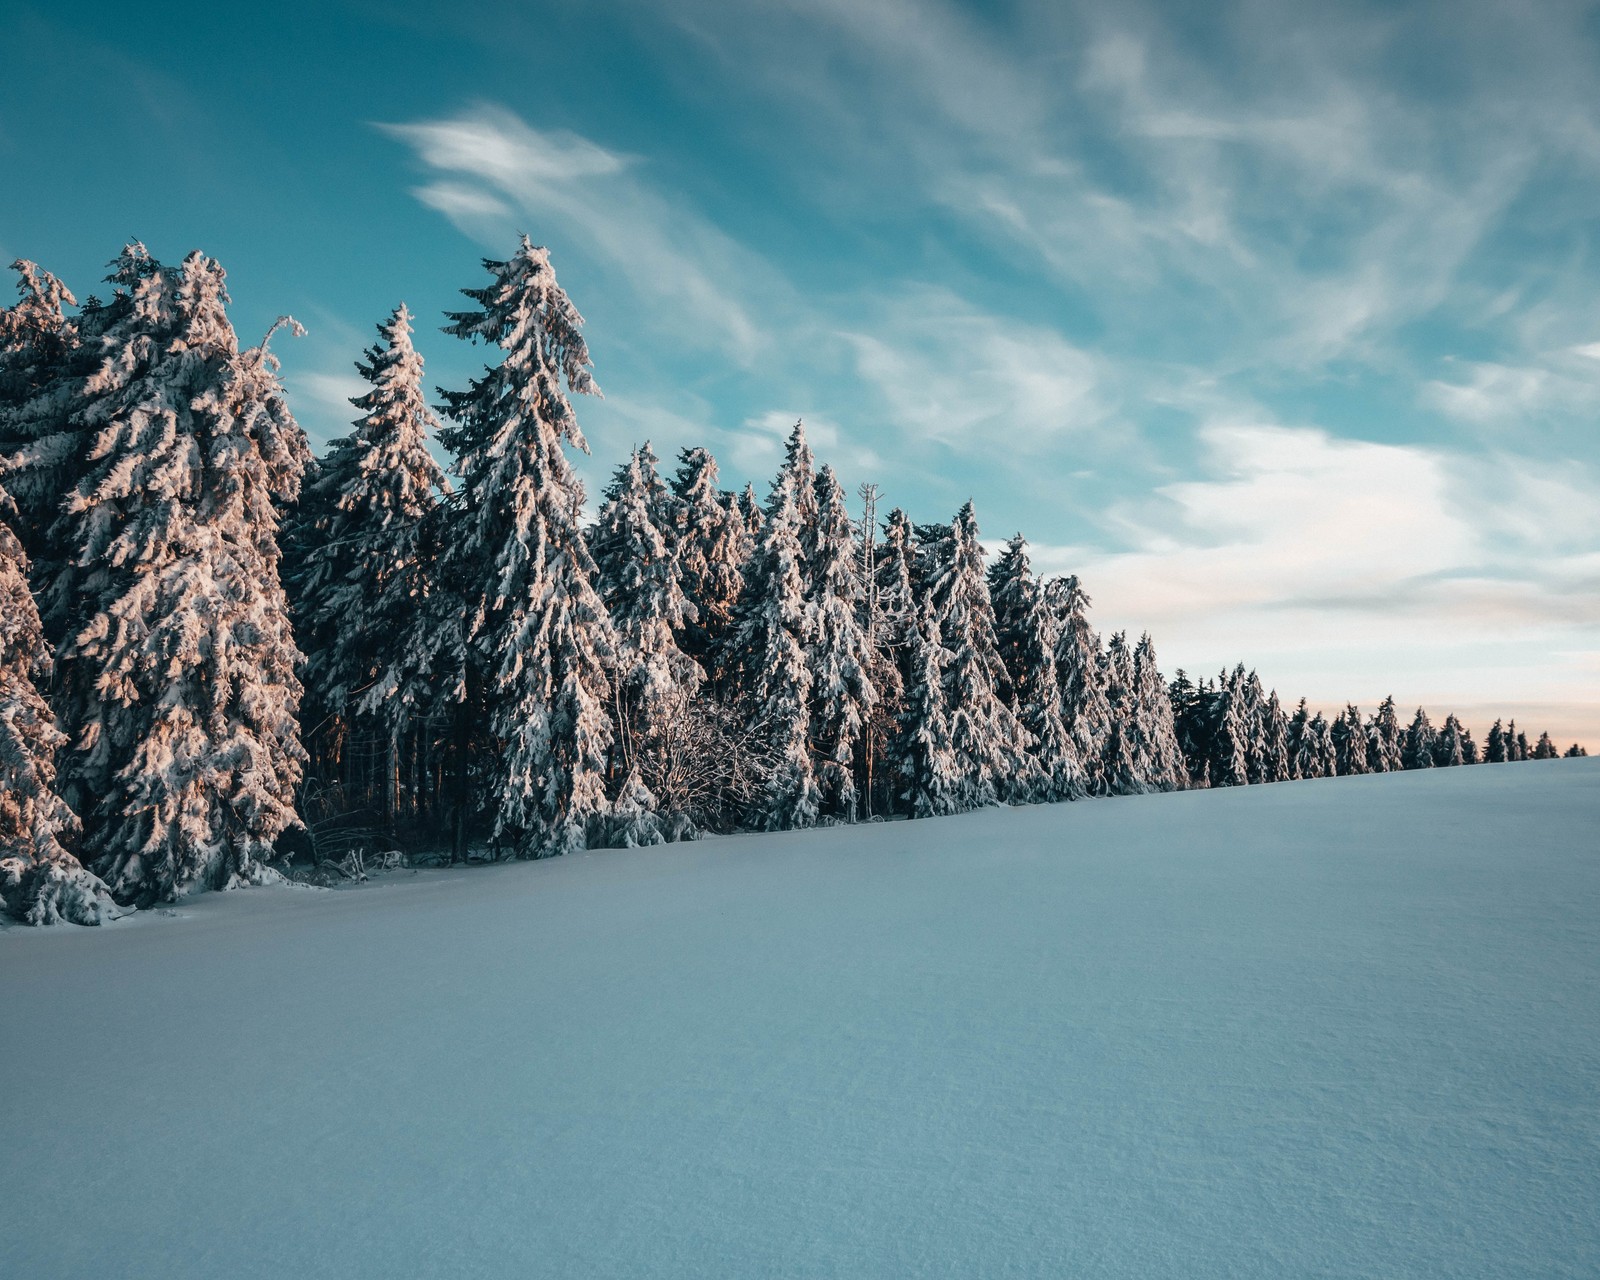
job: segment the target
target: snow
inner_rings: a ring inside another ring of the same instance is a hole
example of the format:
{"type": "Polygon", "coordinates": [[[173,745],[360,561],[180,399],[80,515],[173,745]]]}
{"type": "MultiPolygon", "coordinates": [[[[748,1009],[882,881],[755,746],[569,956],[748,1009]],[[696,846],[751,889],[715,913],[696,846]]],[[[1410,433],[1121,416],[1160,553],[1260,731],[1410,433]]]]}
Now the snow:
{"type": "Polygon", "coordinates": [[[1135,797],[387,877],[347,893],[270,888],[204,896],[95,930],[5,930],[0,955],[7,993],[0,1108],[0,1273],[9,1276],[1303,1276],[1591,1276],[1600,1273],[1600,765],[1560,760],[1135,797]]]}

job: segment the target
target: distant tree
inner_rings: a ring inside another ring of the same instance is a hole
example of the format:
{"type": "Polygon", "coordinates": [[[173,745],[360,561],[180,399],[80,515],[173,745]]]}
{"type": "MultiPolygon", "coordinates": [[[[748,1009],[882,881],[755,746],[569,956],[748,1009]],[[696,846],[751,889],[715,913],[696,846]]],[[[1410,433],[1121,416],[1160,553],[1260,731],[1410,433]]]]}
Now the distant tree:
{"type": "Polygon", "coordinates": [[[754,554],[747,565],[734,642],[749,704],[752,724],[772,762],[760,823],[768,830],[808,827],[818,822],[822,801],[809,744],[812,674],[807,655],[813,639],[814,616],[808,606],[807,564],[804,553],[801,495],[814,508],[814,480],[802,428],[798,423],[790,439],[786,460],[774,480],[754,554]]]}
{"type": "Polygon", "coordinates": [[[1086,619],[1090,600],[1076,575],[1051,580],[1045,587],[1046,603],[1056,623],[1056,668],[1062,696],[1062,718],[1084,772],[1084,787],[1089,794],[1105,794],[1107,790],[1103,761],[1112,718],[1103,682],[1100,640],[1086,619]]]}
{"type": "Polygon", "coordinates": [[[1145,783],[1152,790],[1167,791],[1184,787],[1188,781],[1184,754],[1179,742],[1172,704],[1159,668],[1153,641],[1148,633],[1143,633],[1134,652],[1134,697],[1139,738],[1139,757],[1145,783]]]}
{"type": "Polygon", "coordinates": [[[1433,762],[1437,767],[1451,767],[1465,764],[1464,741],[1465,732],[1458,718],[1452,712],[1446,718],[1438,733],[1434,743],[1433,762]]]}
{"type": "Polygon", "coordinates": [[[1403,769],[1403,744],[1404,734],[1398,721],[1393,695],[1385,698],[1368,723],[1368,759],[1370,772],[1394,772],[1403,769]]]}
{"type": "Polygon", "coordinates": [[[1350,703],[1333,724],[1331,731],[1335,745],[1337,770],[1340,775],[1364,774],[1368,772],[1367,738],[1358,708],[1350,703]]]}
{"type": "Polygon", "coordinates": [[[858,816],[859,794],[857,780],[868,722],[879,695],[870,674],[875,661],[863,623],[866,589],[845,496],[831,467],[824,467],[816,477],[813,496],[817,512],[809,579],[810,642],[806,651],[811,673],[811,733],[823,814],[852,822],[858,816]]]}
{"type": "Polygon", "coordinates": [[[705,448],[684,449],[672,488],[678,509],[679,532],[678,567],[681,590],[695,612],[687,622],[682,647],[703,666],[715,691],[725,691],[732,679],[725,666],[726,644],[734,619],[743,582],[741,567],[748,555],[750,538],[735,502],[717,489],[718,473],[716,461],[705,448]]]}
{"type": "Polygon", "coordinates": [[[891,747],[891,760],[904,785],[903,802],[909,817],[918,818],[951,814],[964,807],[961,784],[947,703],[945,664],[949,655],[942,640],[938,614],[931,595],[921,594],[917,602],[915,619],[907,634],[907,676],[900,730],[891,747]]]}
{"type": "Polygon", "coordinates": [[[1288,735],[1288,720],[1274,688],[1261,708],[1259,734],[1262,745],[1260,780],[1264,782],[1288,781],[1292,777],[1288,735]]]}
{"type": "Polygon", "coordinates": [[[1101,656],[1101,680],[1110,710],[1110,731],[1106,738],[1102,756],[1102,775],[1109,792],[1116,795],[1139,794],[1147,790],[1139,750],[1138,707],[1134,692],[1133,660],[1127,645],[1125,633],[1120,631],[1111,636],[1101,656]]]}
{"type": "Polygon", "coordinates": [[[1579,758],[1586,757],[1588,753],[1584,747],[1574,742],[1563,754],[1565,758],[1579,758]]]}
{"type": "Polygon", "coordinates": [[[1532,753],[1531,758],[1540,760],[1557,758],[1560,753],[1553,743],[1548,732],[1542,732],[1532,753]]]}
{"type": "Polygon", "coordinates": [[[1406,734],[1402,757],[1402,767],[1408,770],[1434,768],[1437,736],[1424,709],[1419,707],[1406,734]]]}
{"type": "Polygon", "coordinates": [[[1504,763],[1510,759],[1510,747],[1501,720],[1497,718],[1487,736],[1484,758],[1486,763],[1504,763]]]}

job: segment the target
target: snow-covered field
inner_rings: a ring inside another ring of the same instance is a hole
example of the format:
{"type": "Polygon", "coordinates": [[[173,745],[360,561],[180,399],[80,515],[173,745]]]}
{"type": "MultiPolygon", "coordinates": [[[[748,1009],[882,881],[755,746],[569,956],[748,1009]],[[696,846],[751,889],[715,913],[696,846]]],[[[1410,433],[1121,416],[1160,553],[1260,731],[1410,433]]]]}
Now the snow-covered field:
{"type": "Polygon", "coordinates": [[[207,897],[97,931],[9,929],[1,938],[0,1275],[13,1277],[798,1276],[1593,1276],[1600,1273],[1600,781],[1598,762],[1577,759],[1148,797],[389,877],[354,891],[264,890],[207,897]]]}

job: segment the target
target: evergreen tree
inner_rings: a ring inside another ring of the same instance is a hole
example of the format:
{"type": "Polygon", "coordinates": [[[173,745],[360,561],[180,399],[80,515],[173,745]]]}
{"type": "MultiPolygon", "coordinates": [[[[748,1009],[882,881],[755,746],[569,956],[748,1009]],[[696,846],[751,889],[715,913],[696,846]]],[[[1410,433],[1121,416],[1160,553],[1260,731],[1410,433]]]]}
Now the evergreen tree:
{"type": "Polygon", "coordinates": [[[665,490],[657,475],[657,459],[646,442],[616,473],[591,532],[595,569],[594,585],[609,613],[615,634],[615,720],[623,782],[622,806],[613,816],[610,842],[624,846],[659,843],[663,834],[654,812],[657,805],[644,777],[661,776],[671,720],[685,715],[705,676],[699,664],[679,647],[677,637],[686,633],[696,613],[680,588],[679,564],[661,527],[665,490]]]}
{"type": "Polygon", "coordinates": [[[1348,704],[1345,710],[1332,726],[1332,735],[1335,743],[1337,772],[1341,775],[1366,774],[1368,770],[1367,736],[1363,726],[1359,710],[1354,704],[1348,704]]]}
{"type": "Polygon", "coordinates": [[[1274,688],[1260,710],[1260,737],[1262,748],[1260,780],[1268,783],[1287,781],[1292,777],[1288,737],[1288,719],[1274,688]]]}
{"type": "Polygon", "coordinates": [[[1577,743],[1573,743],[1563,754],[1563,758],[1584,758],[1588,754],[1585,748],[1577,743]]]}
{"type": "Polygon", "coordinates": [[[1533,752],[1531,758],[1540,760],[1557,758],[1559,754],[1552,741],[1547,731],[1541,733],[1533,752]]]}
{"type": "Polygon", "coordinates": [[[1332,732],[1332,726],[1320,711],[1313,718],[1308,733],[1308,737],[1317,762],[1318,772],[1316,776],[1333,777],[1337,775],[1337,751],[1332,732]]]}
{"type": "Polygon", "coordinates": [[[1532,758],[1531,748],[1525,733],[1519,732],[1515,735],[1516,751],[1516,760],[1523,761],[1532,758]]]}
{"type": "Polygon", "coordinates": [[[402,741],[428,699],[429,689],[415,663],[413,626],[430,588],[428,526],[449,483],[427,449],[427,436],[439,425],[426,403],[422,386],[423,362],[413,345],[411,315],[403,303],[378,327],[379,340],[355,367],[372,389],[351,401],[362,413],[350,434],[335,440],[307,488],[300,507],[307,527],[295,540],[304,547],[290,576],[298,634],[307,653],[305,679],[313,723],[329,718],[345,731],[359,716],[384,742],[381,794],[385,811],[392,819],[399,807],[402,741]]]}
{"type": "Polygon", "coordinates": [[[1057,677],[1061,687],[1062,717],[1084,773],[1083,786],[1089,794],[1107,794],[1107,785],[1103,765],[1106,744],[1111,732],[1112,714],[1103,683],[1100,640],[1086,619],[1090,600],[1075,574],[1049,581],[1045,589],[1046,603],[1055,620],[1057,677]]]}
{"type": "Polygon", "coordinates": [[[1209,769],[1210,747],[1208,726],[1210,718],[1210,691],[1203,682],[1197,686],[1180,667],[1167,690],[1177,740],[1187,775],[1184,784],[1191,787],[1209,786],[1209,769]]]}
{"type": "Polygon", "coordinates": [[[481,696],[487,704],[492,749],[483,752],[482,805],[493,815],[492,846],[497,852],[541,858],[584,847],[590,826],[602,821],[608,808],[604,777],[613,735],[607,666],[616,648],[609,617],[593,586],[594,565],[580,527],[584,490],[564,452],[564,443],[588,451],[566,392],[595,393],[581,317],[556,280],[547,252],[524,237],[509,261],[484,260],[490,284],[462,291],[478,308],[451,315],[447,333],[500,349],[501,361],[461,392],[444,392],[445,408],[454,423],[440,437],[455,453],[462,486],[443,572],[461,593],[459,606],[429,644],[454,698],[469,707],[481,696]]]}
{"type": "Polygon", "coordinates": [[[1449,767],[1462,765],[1465,761],[1463,740],[1464,730],[1458,718],[1453,714],[1448,714],[1434,741],[1433,763],[1438,767],[1449,767]]]}
{"type": "Polygon", "coordinates": [[[1289,722],[1287,737],[1290,755],[1290,767],[1294,779],[1310,779],[1324,776],[1321,748],[1306,699],[1302,698],[1289,722]]]}
{"type": "Polygon", "coordinates": [[[1005,680],[1001,688],[1001,695],[1014,707],[1021,703],[1020,680],[1024,651],[1028,644],[1028,628],[1034,625],[1041,591],[1033,576],[1026,548],[1026,541],[1020,532],[1012,537],[988,572],[988,581],[997,647],[1005,670],[1005,680]]]}
{"type": "Polygon", "coordinates": [[[894,768],[906,787],[902,797],[908,814],[914,818],[945,815],[962,809],[962,787],[948,713],[945,663],[949,655],[940,634],[938,614],[931,594],[921,595],[913,622],[907,632],[906,649],[908,670],[901,730],[892,744],[894,768]]]}
{"type": "Polygon", "coordinates": [[[843,492],[831,467],[824,467],[815,480],[814,495],[817,518],[810,564],[808,661],[811,674],[811,739],[815,756],[815,768],[824,814],[848,821],[855,819],[858,807],[857,766],[869,718],[879,696],[870,675],[874,657],[861,621],[866,598],[850,517],[843,492]]]}
{"type": "Polygon", "coordinates": [[[1526,737],[1518,732],[1515,720],[1511,719],[1508,724],[1505,737],[1507,761],[1516,762],[1526,758],[1526,737]]]}
{"type": "Polygon", "coordinates": [[[1425,711],[1419,707],[1405,737],[1402,758],[1402,768],[1409,770],[1435,767],[1436,734],[1425,711]]]}
{"type": "Polygon", "coordinates": [[[1368,731],[1368,750],[1369,772],[1394,772],[1403,769],[1403,732],[1398,721],[1393,695],[1385,698],[1369,722],[1368,731]]]}
{"type": "Polygon", "coordinates": [[[702,448],[684,448],[672,488],[679,512],[678,564],[681,590],[693,609],[693,618],[686,625],[681,644],[686,652],[700,662],[715,689],[724,689],[730,681],[725,652],[743,583],[741,568],[749,553],[749,535],[736,504],[717,489],[718,467],[710,452],[702,448]]]}
{"type": "Polygon", "coordinates": [[[769,830],[809,827],[817,822],[822,802],[808,741],[813,678],[808,659],[814,616],[807,603],[806,564],[803,551],[800,494],[814,504],[813,480],[802,429],[797,423],[785,464],[775,478],[756,548],[746,567],[735,645],[754,724],[774,764],[767,785],[762,824],[769,830]]]}
{"type": "Polygon", "coordinates": [[[1508,744],[1501,719],[1496,719],[1487,737],[1484,757],[1486,763],[1504,763],[1509,759],[1508,744]]]}
{"type": "Polygon", "coordinates": [[[1249,782],[1247,748],[1253,719],[1247,693],[1247,678],[1243,665],[1239,664],[1233,673],[1219,673],[1215,693],[1211,700],[1211,715],[1207,735],[1211,743],[1211,757],[1209,763],[1209,786],[1246,786],[1249,782]]]}
{"type": "Polygon", "coordinates": [[[1124,632],[1119,631],[1112,634],[1101,656],[1101,681],[1110,711],[1110,731],[1106,738],[1102,758],[1102,775],[1109,793],[1115,795],[1140,794],[1147,790],[1144,779],[1145,769],[1140,749],[1137,701],[1135,697],[1133,663],[1124,632]]]}
{"type": "Polygon", "coordinates": [[[95,925],[120,915],[105,885],[81,866],[64,844],[77,834],[78,819],[55,790],[55,755],[66,743],[38,687],[50,677],[51,661],[36,606],[28,586],[26,553],[6,522],[17,514],[6,492],[0,489],[0,907],[33,926],[62,922],[95,925]]]}
{"type": "Polygon", "coordinates": [[[67,791],[85,817],[85,848],[120,902],[172,901],[193,889],[261,881],[276,837],[295,820],[292,798],[301,773],[295,648],[280,580],[276,504],[294,500],[307,455],[304,438],[284,403],[276,362],[263,345],[241,352],[225,311],[224,271],[195,252],[176,270],[163,267],[135,244],[124,251],[111,278],[127,299],[116,320],[97,339],[97,368],[86,381],[75,418],[92,437],[89,466],[65,506],[79,570],[71,602],[77,630],[62,651],[62,705],[74,747],[66,756],[67,791]]]}
{"type": "Polygon", "coordinates": [[[1239,695],[1241,719],[1245,734],[1243,742],[1248,780],[1252,785],[1272,781],[1268,765],[1267,736],[1267,701],[1265,691],[1257,673],[1251,669],[1242,684],[1239,695]]]}
{"type": "Polygon", "coordinates": [[[949,655],[945,672],[947,709],[955,758],[958,807],[966,809],[1023,798],[1035,789],[1034,767],[1028,755],[1032,740],[999,694],[1005,675],[997,644],[974,508],[969,500],[957,514],[949,532],[932,552],[928,588],[937,614],[941,639],[949,655]]]}
{"type": "Polygon", "coordinates": [[[1461,735],[1463,763],[1467,765],[1475,765],[1481,762],[1480,750],[1470,730],[1463,727],[1461,735]]]}

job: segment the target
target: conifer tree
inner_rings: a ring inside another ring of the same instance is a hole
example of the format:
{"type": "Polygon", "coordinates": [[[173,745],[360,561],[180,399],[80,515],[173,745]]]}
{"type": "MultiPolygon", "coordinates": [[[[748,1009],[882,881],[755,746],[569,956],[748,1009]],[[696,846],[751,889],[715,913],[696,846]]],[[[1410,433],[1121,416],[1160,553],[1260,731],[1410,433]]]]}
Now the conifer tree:
{"type": "Polygon", "coordinates": [[[1033,576],[1024,538],[1020,531],[1011,538],[987,573],[997,647],[1007,676],[1000,693],[1014,707],[1020,705],[1023,653],[1029,644],[1028,630],[1035,625],[1041,591],[1033,576]]]}
{"type": "Polygon", "coordinates": [[[380,341],[367,349],[356,369],[372,389],[351,401],[362,413],[351,433],[334,441],[307,488],[300,507],[311,526],[296,538],[303,548],[291,577],[298,634],[306,651],[307,700],[318,723],[327,716],[347,728],[359,716],[385,743],[381,790],[385,812],[392,820],[399,807],[402,741],[430,693],[416,663],[414,625],[430,589],[429,524],[450,484],[428,451],[426,438],[440,427],[426,403],[422,384],[423,363],[412,342],[411,315],[403,303],[377,328],[380,341]]]}
{"type": "Polygon", "coordinates": [[[1180,667],[1167,690],[1176,737],[1186,775],[1181,785],[1192,787],[1209,786],[1209,761],[1210,750],[1208,730],[1210,692],[1204,683],[1196,684],[1180,667]]]}
{"type": "Polygon", "coordinates": [[[1135,698],[1133,663],[1124,632],[1112,633],[1101,656],[1101,681],[1110,711],[1110,731],[1106,737],[1102,758],[1102,775],[1109,793],[1115,795],[1139,794],[1145,792],[1144,765],[1140,750],[1137,702],[1135,698]]]}
{"type": "Polygon", "coordinates": [[[1111,711],[1101,677],[1101,642],[1086,619],[1090,600],[1075,575],[1051,580],[1046,587],[1046,602],[1056,622],[1056,669],[1061,688],[1063,720],[1084,773],[1083,785],[1089,794],[1106,794],[1107,786],[1103,768],[1105,746],[1111,730],[1111,711]]]}
{"type": "Polygon", "coordinates": [[[1332,723],[1331,732],[1335,744],[1337,773],[1342,776],[1368,773],[1367,740],[1359,710],[1354,704],[1347,704],[1346,710],[1332,723]]]}
{"type": "Polygon", "coordinates": [[[1219,674],[1215,693],[1211,700],[1211,721],[1208,734],[1211,745],[1211,758],[1209,764],[1209,786],[1246,786],[1249,782],[1247,749],[1253,718],[1247,696],[1247,676],[1241,662],[1232,673],[1224,671],[1219,674]]]}
{"type": "Polygon", "coordinates": [[[1240,700],[1240,713],[1245,736],[1242,744],[1245,755],[1248,782],[1255,784],[1272,781],[1267,762],[1267,701],[1265,691],[1256,671],[1252,669],[1241,684],[1238,696],[1240,700]]]}
{"type": "Polygon", "coordinates": [[[546,250],[524,237],[508,261],[484,260],[490,284],[463,291],[477,309],[452,314],[446,332],[499,349],[501,362],[460,392],[443,393],[452,424],[440,437],[455,452],[462,485],[444,572],[461,593],[460,605],[430,643],[453,697],[469,707],[480,695],[486,703],[493,748],[483,753],[482,804],[493,816],[491,844],[497,852],[540,858],[579,849],[608,809],[604,777],[613,736],[607,667],[616,649],[608,615],[593,586],[594,565],[580,527],[584,488],[565,455],[564,444],[588,451],[567,393],[595,394],[580,315],[556,280],[546,250]]]}
{"type": "Polygon", "coordinates": [[[1402,758],[1402,768],[1410,770],[1434,767],[1435,757],[1436,734],[1424,709],[1419,707],[1405,737],[1402,758]]]}
{"type": "Polygon", "coordinates": [[[725,651],[743,583],[741,567],[749,552],[749,535],[736,504],[717,489],[718,469],[714,457],[704,448],[685,448],[671,489],[679,510],[678,566],[681,590],[695,611],[682,636],[682,648],[702,664],[715,690],[724,689],[729,681],[725,651]]]}
{"type": "MultiPolygon", "coordinates": [[[[1525,733],[1519,731],[1513,736],[1516,748],[1515,758],[1519,761],[1524,761],[1531,758],[1531,749],[1525,733]]],[[[1510,722],[1514,728],[1515,722],[1510,722]]]]}
{"type": "Polygon", "coordinates": [[[958,807],[968,809],[1024,797],[1034,789],[1034,767],[1028,756],[1032,741],[999,693],[1005,674],[995,639],[994,622],[974,508],[970,501],[960,509],[947,534],[932,551],[927,588],[938,617],[940,636],[948,655],[945,673],[947,708],[956,769],[958,807]]]}
{"type": "Polygon", "coordinates": [[[812,676],[807,653],[813,639],[813,616],[807,601],[806,563],[802,547],[801,492],[814,504],[813,480],[802,429],[797,423],[786,462],[775,477],[755,550],[746,567],[735,642],[753,724],[773,761],[761,822],[769,830],[809,827],[817,823],[822,799],[815,775],[809,743],[812,676]]]}
{"type": "Polygon", "coordinates": [[[824,815],[853,821],[858,809],[857,764],[869,718],[879,696],[870,675],[873,658],[861,618],[866,599],[851,521],[843,492],[831,467],[823,467],[814,484],[816,524],[810,561],[808,662],[811,675],[811,740],[815,757],[815,769],[824,815]]]}
{"type": "Polygon", "coordinates": [[[590,535],[596,567],[594,586],[608,610],[616,638],[615,726],[620,749],[624,807],[614,816],[610,842],[626,846],[659,843],[663,835],[646,778],[661,775],[671,719],[685,716],[705,677],[698,663],[680,648],[677,637],[686,633],[697,612],[681,591],[679,566],[661,524],[665,490],[657,474],[657,459],[647,443],[618,468],[590,535]]]}
{"type": "Polygon", "coordinates": [[[1453,714],[1448,714],[1436,737],[1434,744],[1434,764],[1439,767],[1449,767],[1462,765],[1465,761],[1464,744],[1464,730],[1458,718],[1453,714]]]}
{"type": "Polygon", "coordinates": [[[1291,775],[1294,779],[1310,779],[1324,776],[1322,755],[1312,716],[1305,698],[1300,698],[1295,714],[1290,718],[1287,735],[1291,775]]]}
{"type": "Polygon", "coordinates": [[[1288,719],[1274,688],[1269,694],[1260,711],[1261,723],[1260,735],[1262,750],[1260,780],[1268,783],[1286,781],[1292,777],[1288,737],[1288,719]]]}
{"type": "Polygon", "coordinates": [[[276,505],[294,499],[308,454],[303,436],[284,403],[276,362],[263,345],[241,352],[227,315],[223,270],[198,251],[170,270],[133,244],[118,258],[112,277],[127,303],[97,341],[97,368],[85,383],[75,418],[92,437],[90,463],[66,505],[79,572],[71,604],[80,625],[61,653],[64,718],[74,743],[66,757],[67,791],[85,818],[85,849],[120,902],[174,900],[196,887],[222,887],[265,879],[274,839],[295,820],[293,798],[303,759],[298,737],[298,661],[280,580],[276,505]]]}
{"type": "Polygon", "coordinates": [[[1397,772],[1403,768],[1403,745],[1404,733],[1398,721],[1393,695],[1385,698],[1368,723],[1368,759],[1370,772],[1397,772]]]}
{"type": "Polygon", "coordinates": [[[1504,763],[1509,759],[1508,744],[1501,719],[1496,719],[1487,737],[1484,757],[1486,763],[1504,763]]]}
{"type": "Polygon", "coordinates": [[[7,522],[17,514],[6,492],[0,489],[0,907],[29,924],[42,925],[63,921],[86,925],[99,924],[120,915],[104,883],[82,867],[65,845],[78,833],[78,819],[55,789],[55,757],[65,741],[38,686],[50,677],[51,660],[35,603],[28,587],[26,554],[7,522]]]}
{"type": "Polygon", "coordinates": [[[907,676],[900,732],[893,742],[893,762],[904,785],[903,801],[908,815],[915,818],[945,815],[962,809],[962,786],[950,724],[945,664],[949,656],[940,633],[938,613],[931,594],[920,595],[913,621],[906,634],[907,676]]]}
{"type": "Polygon", "coordinates": [[[1559,754],[1550,737],[1549,733],[1546,731],[1541,733],[1533,752],[1531,758],[1540,760],[1557,758],[1559,754]]]}

